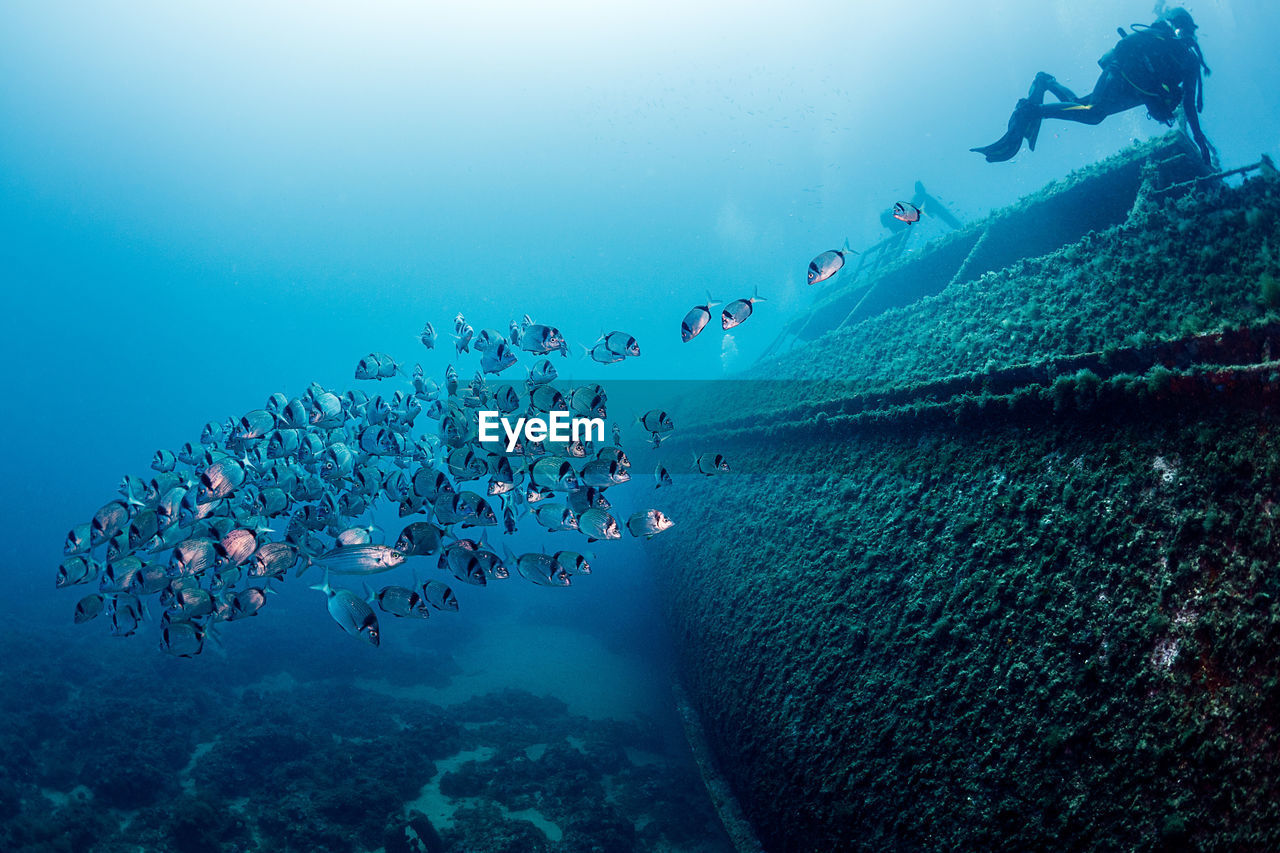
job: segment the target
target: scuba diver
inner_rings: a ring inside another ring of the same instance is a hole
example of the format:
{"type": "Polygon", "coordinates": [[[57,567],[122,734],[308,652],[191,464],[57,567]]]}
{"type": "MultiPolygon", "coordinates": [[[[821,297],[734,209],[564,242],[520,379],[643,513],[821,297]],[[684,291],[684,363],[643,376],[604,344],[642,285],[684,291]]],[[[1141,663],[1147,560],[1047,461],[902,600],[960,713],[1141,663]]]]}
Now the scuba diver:
{"type": "Polygon", "coordinates": [[[1108,116],[1145,104],[1150,117],[1171,126],[1179,105],[1205,163],[1210,165],[1215,153],[1201,129],[1198,116],[1203,108],[1203,74],[1210,74],[1195,36],[1197,27],[1188,11],[1178,6],[1163,12],[1151,26],[1134,25],[1130,34],[1119,28],[1121,41],[1099,61],[1102,71],[1092,92],[1080,98],[1045,71],[1037,73],[1027,98],[1019,100],[1008,125],[1007,133],[993,144],[971,150],[984,155],[988,162],[1008,161],[1020,151],[1024,138],[1033,152],[1042,120],[1048,118],[1098,125],[1108,116]],[[1045,93],[1052,93],[1060,103],[1044,104],[1045,93]]]}

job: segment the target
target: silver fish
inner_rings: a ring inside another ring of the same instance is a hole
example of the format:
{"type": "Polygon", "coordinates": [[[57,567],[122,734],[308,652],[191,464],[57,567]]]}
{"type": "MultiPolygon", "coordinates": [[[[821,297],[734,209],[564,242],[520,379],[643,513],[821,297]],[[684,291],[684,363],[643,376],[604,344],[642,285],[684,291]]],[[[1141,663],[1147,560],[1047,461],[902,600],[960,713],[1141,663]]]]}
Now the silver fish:
{"type": "Polygon", "coordinates": [[[547,554],[530,552],[517,556],[507,551],[507,561],[513,564],[520,575],[533,583],[544,586],[565,587],[571,585],[569,576],[553,557],[547,554]]]}
{"type": "Polygon", "coordinates": [[[317,557],[314,562],[323,565],[329,572],[337,574],[362,575],[372,574],[390,570],[404,563],[405,555],[386,545],[356,545],[336,548],[317,557]]]}
{"type": "Polygon", "coordinates": [[[619,331],[612,331],[602,337],[601,343],[603,343],[609,352],[617,355],[634,357],[640,355],[640,348],[635,337],[625,332],[619,331]]]}
{"type": "Polygon", "coordinates": [[[94,560],[86,555],[75,555],[63,561],[58,570],[55,583],[55,588],[63,588],[74,585],[88,583],[97,578],[101,566],[94,560]]]}
{"type": "Polygon", "coordinates": [[[411,523],[403,528],[393,548],[406,556],[427,556],[439,550],[441,542],[441,530],[428,522],[419,521],[411,523]]]}
{"type": "Polygon", "coordinates": [[[589,554],[585,555],[578,552],[564,550],[555,552],[554,557],[557,564],[569,575],[591,573],[590,564],[588,560],[589,554]]]}
{"type": "Polygon", "coordinates": [[[298,559],[298,552],[295,546],[284,542],[272,542],[261,545],[250,561],[248,572],[249,576],[257,578],[268,577],[282,578],[288,570],[294,566],[298,559]]]}
{"type": "Polygon", "coordinates": [[[174,547],[170,560],[171,573],[173,576],[196,577],[213,568],[217,559],[215,547],[211,541],[198,538],[188,538],[174,547]]]}
{"type": "Polygon", "coordinates": [[[658,464],[655,470],[655,488],[673,485],[673,480],[670,474],[663,465],[658,464]]]}
{"type": "Polygon", "coordinates": [[[672,527],[674,523],[660,511],[655,509],[650,509],[637,512],[630,516],[626,525],[632,536],[650,539],[654,536],[672,527]]]}
{"type": "Polygon", "coordinates": [[[601,509],[590,509],[582,514],[578,520],[578,529],[588,537],[588,541],[621,539],[621,534],[616,519],[606,511],[601,509]]]}
{"type": "Polygon", "coordinates": [[[190,621],[182,620],[171,620],[163,626],[160,649],[168,654],[179,657],[190,658],[200,654],[203,649],[204,629],[190,621]]]}
{"type": "Polygon", "coordinates": [[[705,475],[710,476],[722,473],[726,473],[730,471],[728,461],[720,454],[706,453],[708,454],[695,455],[694,466],[695,470],[705,475]]]}
{"type": "Polygon", "coordinates": [[[641,424],[645,430],[651,433],[665,433],[674,429],[674,423],[668,413],[664,410],[654,409],[646,412],[637,418],[637,422],[641,424]]]}
{"type": "Polygon", "coordinates": [[[74,613],[74,624],[81,624],[95,618],[102,613],[106,599],[100,594],[90,594],[81,599],[76,605],[74,613]]]}
{"type": "Polygon", "coordinates": [[[129,511],[125,504],[120,501],[111,501],[101,507],[94,515],[90,525],[91,538],[90,542],[93,547],[105,542],[125,529],[129,516],[129,511]]]}
{"type": "Polygon", "coordinates": [[[567,505],[556,503],[543,503],[532,510],[538,523],[549,531],[553,532],[578,529],[578,522],[576,514],[567,505]]]}
{"type": "Polygon", "coordinates": [[[234,594],[230,603],[231,611],[230,619],[234,620],[256,615],[266,603],[266,593],[263,588],[255,587],[250,587],[234,594]]]}
{"type": "Polygon", "coordinates": [[[151,467],[158,472],[166,473],[174,470],[177,464],[177,459],[175,454],[171,451],[162,449],[155,452],[151,463],[151,467]]]}
{"type": "Polygon", "coordinates": [[[583,484],[600,488],[606,488],[630,481],[630,474],[626,467],[617,461],[608,459],[596,459],[584,466],[580,474],[580,480],[583,484]]]}
{"type": "Polygon", "coordinates": [[[531,389],[534,387],[547,384],[554,381],[557,377],[558,373],[552,364],[549,359],[544,358],[534,364],[529,370],[526,386],[531,389]]]}
{"type": "Polygon", "coordinates": [[[327,609],[332,619],[348,634],[376,646],[380,645],[380,631],[376,615],[368,603],[350,590],[331,588],[327,573],[323,584],[311,588],[324,592],[327,598],[327,609]]]}
{"type": "Polygon", "coordinates": [[[604,342],[600,342],[593,347],[589,349],[584,348],[587,356],[592,360],[598,363],[605,365],[616,363],[622,361],[627,356],[611,351],[604,342]]]}
{"type": "Polygon", "coordinates": [[[808,284],[812,285],[830,278],[836,274],[845,264],[848,254],[858,254],[850,249],[846,240],[845,248],[836,250],[831,250],[821,253],[810,262],[807,274],[808,284]]]}
{"type": "Polygon", "coordinates": [[[258,548],[258,539],[252,530],[236,528],[227,532],[222,538],[216,547],[217,554],[225,563],[231,566],[240,566],[252,556],[258,548]]]}
{"type": "Polygon", "coordinates": [[[433,326],[430,322],[426,322],[420,334],[420,340],[426,349],[434,349],[437,337],[437,334],[433,326]]]}
{"type": "Polygon", "coordinates": [[[72,527],[64,542],[63,554],[68,556],[86,552],[90,549],[91,527],[90,523],[81,523],[72,527]]]}
{"type": "Polygon", "coordinates": [[[392,585],[383,587],[376,593],[369,596],[370,603],[377,603],[380,609],[397,617],[406,617],[429,618],[429,612],[418,593],[411,589],[405,587],[392,585]]]}
{"type": "Polygon", "coordinates": [[[753,303],[767,301],[762,297],[758,296],[758,292],[753,291],[753,296],[748,299],[738,299],[729,303],[722,311],[722,329],[727,330],[737,327],[753,314],[753,303]]]}
{"type": "Polygon", "coordinates": [[[711,309],[719,305],[708,291],[706,304],[694,307],[686,314],[681,324],[681,336],[682,342],[688,342],[702,332],[712,318],[711,309]]]}
{"type": "Polygon", "coordinates": [[[496,375],[515,364],[517,360],[516,356],[505,341],[500,341],[491,348],[483,352],[481,359],[481,368],[484,373],[496,375]]]}
{"type": "Polygon", "coordinates": [[[438,610],[455,612],[459,610],[459,606],[451,587],[441,582],[432,580],[423,584],[423,598],[433,607],[438,610]]]}

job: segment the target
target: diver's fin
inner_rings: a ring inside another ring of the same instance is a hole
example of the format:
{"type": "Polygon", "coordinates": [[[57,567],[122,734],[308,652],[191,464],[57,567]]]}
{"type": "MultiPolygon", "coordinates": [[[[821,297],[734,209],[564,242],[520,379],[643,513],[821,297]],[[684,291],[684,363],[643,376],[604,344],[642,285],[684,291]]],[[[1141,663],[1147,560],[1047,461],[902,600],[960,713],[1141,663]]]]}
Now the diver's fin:
{"type": "Polygon", "coordinates": [[[1006,133],[998,140],[990,145],[970,150],[984,155],[988,162],[1002,162],[1013,158],[1019,151],[1033,121],[1039,122],[1035,107],[1027,99],[1022,99],[1018,103],[1009,121],[1006,133]]]}
{"type": "Polygon", "coordinates": [[[1024,136],[1028,144],[1028,148],[1031,152],[1035,150],[1036,143],[1041,124],[1041,117],[1036,114],[1027,124],[1024,136]]]}

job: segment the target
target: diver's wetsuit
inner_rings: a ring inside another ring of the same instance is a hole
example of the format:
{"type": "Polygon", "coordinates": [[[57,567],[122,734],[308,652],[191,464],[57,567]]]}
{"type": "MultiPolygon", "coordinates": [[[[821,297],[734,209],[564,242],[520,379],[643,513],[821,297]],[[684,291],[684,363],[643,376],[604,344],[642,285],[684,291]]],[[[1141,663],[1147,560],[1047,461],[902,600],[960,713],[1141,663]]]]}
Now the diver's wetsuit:
{"type": "Polygon", "coordinates": [[[1212,150],[1199,125],[1198,113],[1202,106],[1200,73],[1203,61],[1191,35],[1182,36],[1168,23],[1162,21],[1124,37],[1117,46],[1099,61],[1102,71],[1092,92],[1080,98],[1045,72],[1038,73],[1026,98],[1019,101],[1004,136],[991,145],[970,150],[983,154],[989,162],[1005,161],[1017,155],[1025,138],[1034,151],[1041,121],[1047,117],[1097,126],[1108,116],[1145,104],[1152,118],[1171,124],[1177,107],[1181,105],[1194,138],[1206,163],[1211,162],[1212,150]],[[1052,93],[1060,103],[1044,104],[1045,93],[1052,93]]]}

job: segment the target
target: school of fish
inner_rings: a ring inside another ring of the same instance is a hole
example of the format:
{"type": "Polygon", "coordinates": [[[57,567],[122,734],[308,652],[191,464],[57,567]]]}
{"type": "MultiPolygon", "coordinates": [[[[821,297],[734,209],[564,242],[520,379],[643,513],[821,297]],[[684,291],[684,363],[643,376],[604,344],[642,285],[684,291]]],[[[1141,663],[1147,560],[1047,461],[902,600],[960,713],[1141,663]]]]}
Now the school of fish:
{"type": "MultiPolygon", "coordinates": [[[[226,624],[258,616],[282,583],[317,567],[328,613],[346,634],[377,647],[385,618],[418,619],[459,610],[451,582],[482,586],[514,573],[537,585],[562,587],[591,570],[591,552],[571,550],[514,554],[505,544],[499,553],[488,543],[530,520],[550,532],[577,531],[588,543],[621,539],[623,527],[633,537],[653,538],[674,525],[659,508],[641,510],[618,523],[606,493],[632,480],[616,420],[608,443],[597,441],[493,443],[479,440],[478,412],[544,417],[554,410],[604,419],[609,401],[602,385],[559,387],[551,353],[569,354],[561,331],[525,318],[511,323],[507,337],[493,329],[474,330],[460,313],[454,319],[455,358],[479,352],[481,369],[465,384],[451,362],[438,383],[418,366],[408,371],[387,353],[370,353],[356,363],[356,380],[404,384],[389,395],[352,390],[341,393],[313,384],[297,397],[274,393],[260,409],[206,425],[198,441],[154,453],[151,477],[124,476],[117,496],[69,531],[56,578],[57,588],[93,588],[74,605],[76,624],[101,618],[114,636],[134,636],[146,622],[156,622],[161,650],[177,657],[196,657],[226,624]],[[405,525],[392,543],[379,542],[379,528],[366,521],[381,504],[396,506],[405,525]],[[536,359],[521,382],[491,380],[517,363],[519,352],[536,359]],[[413,579],[372,589],[366,579],[396,569],[413,579]],[[421,579],[418,570],[432,565],[449,580],[421,579]],[[338,582],[344,577],[361,585],[359,592],[338,582]]],[[[584,351],[596,363],[608,364],[640,355],[639,343],[630,334],[612,330],[584,351]]],[[[669,412],[654,408],[635,417],[657,445],[675,428],[669,412]]],[[[721,320],[727,330],[749,317],[758,295],[728,305],[721,320]]],[[[695,458],[694,470],[711,477],[730,470],[722,455],[708,452],[695,458]]],[[[436,348],[437,331],[427,322],[418,338],[426,349],[436,348]]],[[[659,463],[655,488],[673,485],[671,474],[659,463]]]]}

